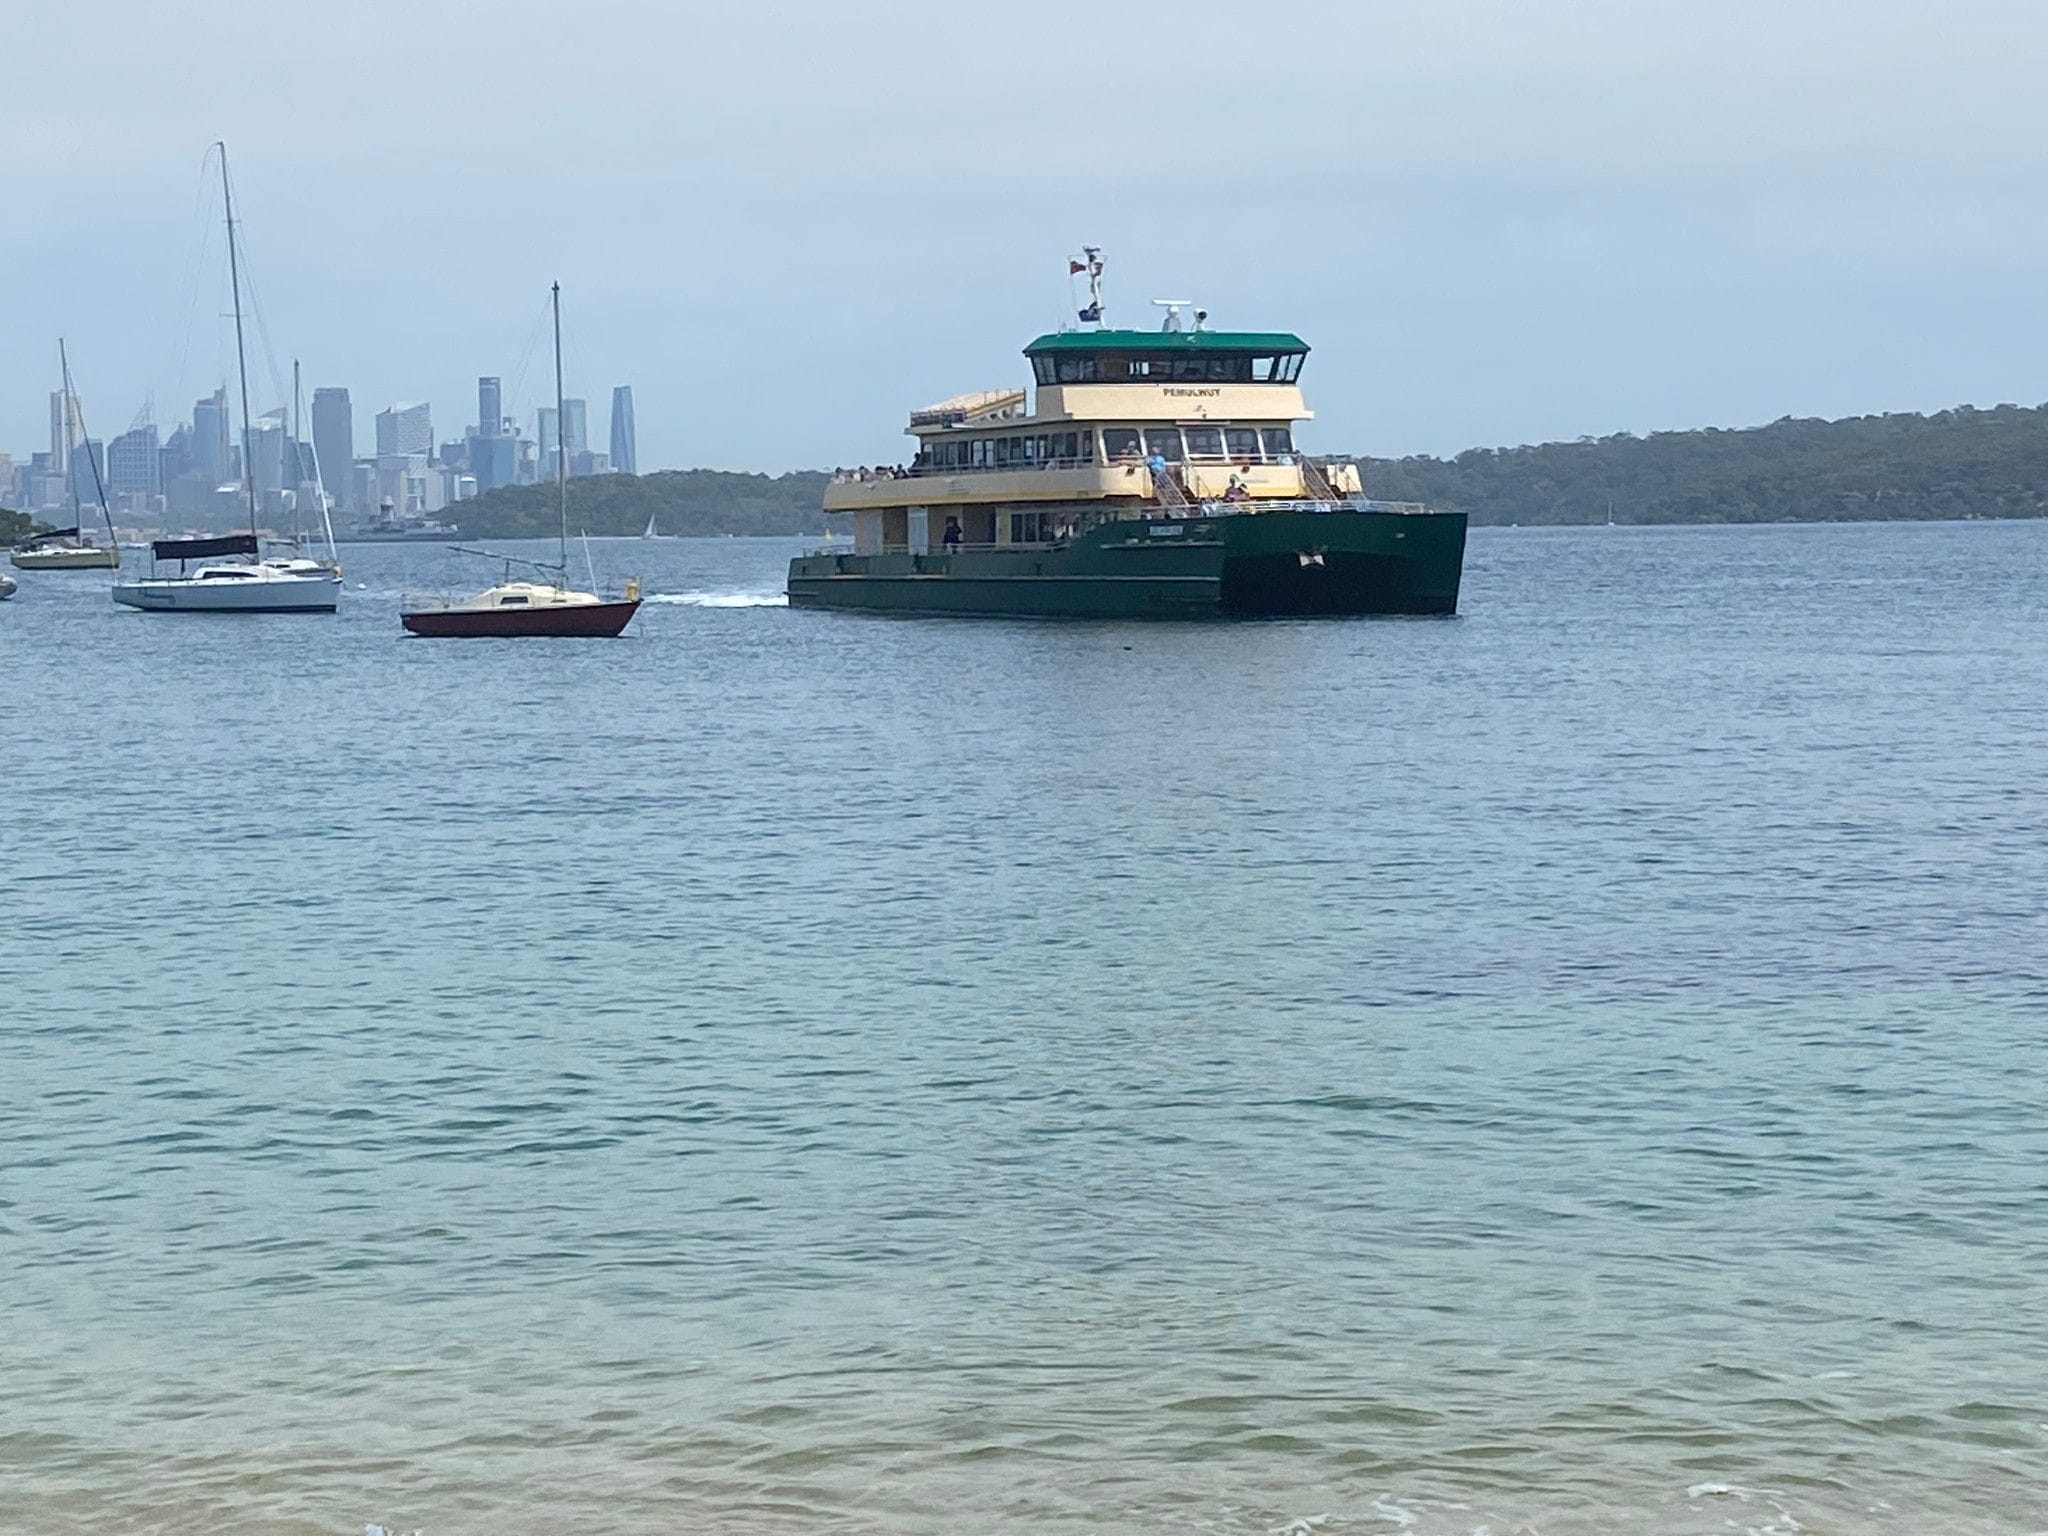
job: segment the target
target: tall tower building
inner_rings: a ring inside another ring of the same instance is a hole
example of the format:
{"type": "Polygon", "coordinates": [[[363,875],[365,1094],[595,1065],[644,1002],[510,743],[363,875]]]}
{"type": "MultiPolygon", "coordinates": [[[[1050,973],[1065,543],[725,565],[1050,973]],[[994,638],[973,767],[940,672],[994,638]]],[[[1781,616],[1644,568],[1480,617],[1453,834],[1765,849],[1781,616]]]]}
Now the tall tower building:
{"type": "Polygon", "coordinates": [[[494,438],[501,435],[503,430],[500,379],[494,376],[483,376],[478,378],[478,436],[485,438],[494,438]]]}
{"type": "Polygon", "coordinates": [[[552,478],[555,473],[554,459],[556,454],[558,421],[556,408],[549,406],[541,406],[536,411],[536,436],[538,441],[539,475],[542,479],[552,478]]]}
{"type": "Polygon", "coordinates": [[[399,402],[378,413],[376,420],[377,453],[379,457],[413,454],[431,456],[434,447],[429,405],[425,403],[399,402]]]}
{"type": "Polygon", "coordinates": [[[111,440],[107,447],[105,485],[109,496],[125,494],[130,495],[154,496],[162,493],[160,450],[157,427],[152,423],[144,423],[111,440]]]}
{"type": "Polygon", "coordinates": [[[68,474],[72,450],[84,440],[81,402],[75,392],[68,394],[61,389],[50,393],[50,463],[53,471],[60,474],[68,474]]]}
{"type": "Polygon", "coordinates": [[[322,486],[338,506],[350,505],[353,480],[351,472],[354,458],[353,413],[348,389],[339,387],[315,388],[311,405],[312,436],[322,486]]]}
{"type": "Polygon", "coordinates": [[[571,457],[588,450],[586,401],[579,398],[568,398],[563,401],[563,418],[562,429],[566,448],[571,457]]]}
{"type": "Polygon", "coordinates": [[[637,476],[636,429],[631,385],[615,386],[612,395],[610,430],[610,462],[613,473],[637,476]]]}
{"type": "Polygon", "coordinates": [[[233,477],[229,447],[227,398],[224,385],[210,397],[195,402],[193,409],[192,452],[194,470],[212,479],[215,485],[223,484],[233,477]]]}
{"type": "Polygon", "coordinates": [[[288,428],[284,411],[280,409],[269,413],[255,421],[251,427],[248,448],[251,460],[251,473],[259,496],[280,492],[286,488],[288,463],[288,428]]]}

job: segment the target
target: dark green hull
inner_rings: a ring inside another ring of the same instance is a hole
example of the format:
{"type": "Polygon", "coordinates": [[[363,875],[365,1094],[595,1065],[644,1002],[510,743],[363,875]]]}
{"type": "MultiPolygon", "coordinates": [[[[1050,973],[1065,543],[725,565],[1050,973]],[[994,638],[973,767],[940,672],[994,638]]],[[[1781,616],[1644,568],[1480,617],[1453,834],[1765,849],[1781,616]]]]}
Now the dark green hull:
{"type": "Polygon", "coordinates": [[[1063,546],[961,550],[950,554],[821,554],[792,560],[787,589],[791,606],[911,613],[1007,616],[1193,618],[1242,616],[1449,615],[1456,613],[1466,526],[1462,513],[1404,513],[1346,509],[1326,512],[1272,512],[1154,521],[1105,521],[1063,546]]]}

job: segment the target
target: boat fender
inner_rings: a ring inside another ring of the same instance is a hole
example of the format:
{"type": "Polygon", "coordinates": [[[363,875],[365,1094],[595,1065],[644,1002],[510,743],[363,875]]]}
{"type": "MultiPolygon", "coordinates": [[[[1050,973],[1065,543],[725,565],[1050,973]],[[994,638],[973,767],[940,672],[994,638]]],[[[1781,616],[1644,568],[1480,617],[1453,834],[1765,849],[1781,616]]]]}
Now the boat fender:
{"type": "Polygon", "coordinates": [[[625,596],[627,601],[638,602],[641,596],[641,584],[638,578],[632,578],[625,583],[625,596]]]}

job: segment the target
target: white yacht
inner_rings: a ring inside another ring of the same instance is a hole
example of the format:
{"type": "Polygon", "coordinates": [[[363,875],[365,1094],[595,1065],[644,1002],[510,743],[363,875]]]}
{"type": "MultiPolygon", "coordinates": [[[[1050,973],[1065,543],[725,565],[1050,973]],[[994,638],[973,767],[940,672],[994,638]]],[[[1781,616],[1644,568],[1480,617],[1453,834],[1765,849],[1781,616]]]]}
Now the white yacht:
{"type": "Polygon", "coordinates": [[[337,609],[342,577],[331,566],[306,558],[258,558],[260,546],[254,535],[236,535],[212,539],[154,541],[151,547],[152,567],[160,560],[178,560],[180,570],[176,576],[151,576],[117,583],[113,593],[115,602],[142,610],[200,612],[330,613],[337,609]]]}
{"type": "Polygon", "coordinates": [[[323,492],[316,489],[330,557],[324,562],[301,557],[264,559],[258,522],[236,239],[224,143],[219,145],[235,323],[243,428],[243,477],[249,512],[249,533],[207,538],[155,540],[151,546],[151,573],[146,577],[114,582],[111,595],[116,603],[148,611],[260,613],[331,613],[336,610],[342,582],[323,492]],[[158,561],[176,560],[177,575],[158,574],[158,561]]]}

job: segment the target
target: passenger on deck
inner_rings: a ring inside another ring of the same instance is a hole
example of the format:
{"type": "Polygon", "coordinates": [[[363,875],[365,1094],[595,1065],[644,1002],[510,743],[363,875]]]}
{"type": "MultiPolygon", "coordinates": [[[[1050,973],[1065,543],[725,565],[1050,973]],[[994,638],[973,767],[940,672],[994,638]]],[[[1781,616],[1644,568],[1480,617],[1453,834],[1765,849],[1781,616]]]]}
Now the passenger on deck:
{"type": "Polygon", "coordinates": [[[942,537],[942,546],[949,552],[957,550],[962,543],[963,531],[957,516],[948,516],[942,537]]]}

